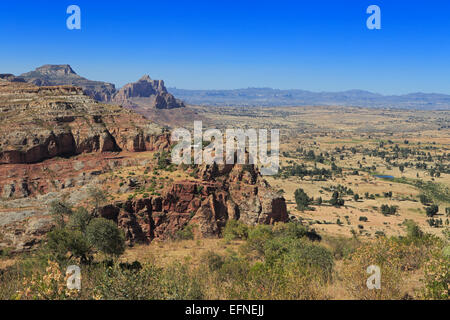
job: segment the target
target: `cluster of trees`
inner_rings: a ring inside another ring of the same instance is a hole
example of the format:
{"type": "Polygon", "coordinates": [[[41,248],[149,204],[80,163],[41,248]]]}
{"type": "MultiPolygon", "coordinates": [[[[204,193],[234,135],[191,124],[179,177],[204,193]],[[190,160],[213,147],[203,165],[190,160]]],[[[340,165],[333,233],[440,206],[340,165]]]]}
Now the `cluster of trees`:
{"type": "Polygon", "coordinates": [[[332,197],[330,201],[330,203],[332,206],[339,207],[343,206],[345,202],[341,197],[340,193],[338,191],[334,191],[332,197]]]}
{"type": "Polygon", "coordinates": [[[381,206],[381,210],[382,214],[387,215],[395,215],[397,213],[398,207],[396,206],[390,206],[385,204],[381,206]]]}
{"type": "MultiPolygon", "coordinates": [[[[428,224],[432,227],[437,228],[443,227],[443,220],[441,219],[436,219],[432,218],[427,220],[428,224]]],[[[447,227],[449,225],[449,221],[447,218],[446,223],[447,227]]]]}
{"type": "Polygon", "coordinates": [[[281,173],[285,176],[297,176],[301,178],[303,178],[306,176],[314,177],[312,176],[318,176],[326,178],[331,178],[332,176],[332,171],[328,169],[323,168],[319,169],[320,168],[316,168],[309,170],[303,163],[302,165],[296,164],[291,165],[293,166],[283,167],[283,173],[281,173]]]}
{"type": "Polygon", "coordinates": [[[438,214],[439,210],[439,209],[438,205],[432,204],[434,205],[432,205],[428,207],[426,207],[426,215],[429,217],[433,217],[438,214]]]}
{"type": "Polygon", "coordinates": [[[89,192],[94,208],[90,213],[85,207],[78,207],[74,209],[69,203],[58,200],[53,201],[50,205],[50,212],[53,216],[56,223],[56,228],[47,235],[47,242],[46,246],[50,254],[59,261],[67,259],[76,259],[82,263],[87,264],[92,262],[94,254],[98,252],[111,256],[119,256],[125,251],[125,237],[123,233],[113,221],[99,217],[99,208],[102,202],[107,199],[107,194],[98,189],[90,189],[89,192]]]}
{"type": "MultiPolygon", "coordinates": [[[[314,198],[310,198],[305,192],[303,189],[297,189],[294,194],[296,203],[297,205],[297,209],[301,211],[309,210],[313,209],[308,206],[314,203],[314,198]]],[[[341,194],[337,191],[334,191],[332,197],[329,201],[330,205],[337,207],[340,207],[344,205],[345,201],[341,198],[341,194]]],[[[321,205],[324,202],[320,196],[315,202],[317,205],[321,205]]]]}

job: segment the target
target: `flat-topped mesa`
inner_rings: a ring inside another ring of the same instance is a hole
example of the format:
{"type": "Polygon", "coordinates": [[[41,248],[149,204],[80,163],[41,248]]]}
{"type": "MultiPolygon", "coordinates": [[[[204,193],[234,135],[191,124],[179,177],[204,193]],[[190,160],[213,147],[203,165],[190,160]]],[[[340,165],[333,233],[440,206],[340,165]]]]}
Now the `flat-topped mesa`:
{"type": "Polygon", "coordinates": [[[142,116],[118,106],[108,105],[99,103],[84,94],[82,88],[71,86],[60,86],[38,87],[29,83],[19,82],[10,82],[0,78],[0,164],[34,163],[59,156],[71,156],[83,153],[102,152],[116,152],[124,150],[135,152],[150,150],[161,150],[169,147],[170,138],[163,128],[149,121],[142,116]]]}
{"type": "Polygon", "coordinates": [[[40,86],[47,86],[70,85],[81,87],[86,95],[87,95],[98,101],[107,102],[111,101],[112,97],[116,91],[115,85],[110,83],[89,80],[80,76],[74,71],[70,65],[44,65],[31,72],[25,73],[20,76],[30,83],[40,86]]]}
{"type": "Polygon", "coordinates": [[[70,67],[72,66],[65,64],[67,65],[45,65],[40,67],[36,69],[36,72],[41,74],[44,75],[57,77],[59,76],[63,76],[71,74],[76,75],[76,72],[70,67]]]}
{"type": "Polygon", "coordinates": [[[136,102],[140,100],[147,100],[148,105],[152,108],[161,109],[172,109],[185,107],[183,102],[175,98],[172,94],[168,93],[163,80],[152,80],[149,75],[145,75],[136,82],[127,84],[116,93],[113,99],[113,102],[129,107],[134,107],[136,102]]]}

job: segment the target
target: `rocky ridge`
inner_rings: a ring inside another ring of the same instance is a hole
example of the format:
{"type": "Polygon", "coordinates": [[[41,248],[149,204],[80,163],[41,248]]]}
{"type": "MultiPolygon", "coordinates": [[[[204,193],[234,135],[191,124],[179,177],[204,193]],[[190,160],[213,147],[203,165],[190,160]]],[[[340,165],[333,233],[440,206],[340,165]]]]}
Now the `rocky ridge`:
{"type": "Polygon", "coordinates": [[[53,86],[68,85],[77,86],[83,88],[84,93],[89,96],[98,101],[106,102],[110,102],[116,91],[115,85],[110,83],[89,80],[80,76],[72,69],[70,65],[44,65],[31,72],[25,73],[20,76],[28,82],[40,86],[53,86]]]}
{"type": "Polygon", "coordinates": [[[185,106],[183,102],[177,99],[171,94],[167,90],[162,80],[153,80],[147,75],[143,77],[135,83],[129,83],[119,90],[116,90],[114,84],[98,81],[89,80],[80,76],[72,69],[70,65],[44,65],[35,70],[21,75],[20,78],[15,77],[17,80],[21,78],[28,82],[38,86],[54,86],[69,85],[81,87],[84,93],[94,99],[101,102],[119,104],[131,109],[139,104],[135,99],[143,99],[146,107],[158,109],[169,109],[182,108],[185,106]]]}
{"type": "Polygon", "coordinates": [[[0,164],[35,163],[47,159],[59,156],[72,156],[77,154],[95,152],[115,152],[124,150],[135,152],[163,148],[169,146],[169,137],[164,128],[150,122],[143,117],[121,107],[101,104],[86,96],[81,88],[70,86],[39,87],[28,83],[12,82],[0,79],[0,164]]]}
{"type": "Polygon", "coordinates": [[[196,237],[216,237],[220,235],[228,220],[239,220],[249,225],[264,224],[272,224],[276,222],[287,222],[289,218],[287,213],[285,199],[273,190],[262,177],[256,167],[249,165],[215,165],[211,166],[203,166],[200,171],[201,179],[194,181],[187,180],[175,182],[163,195],[117,202],[101,208],[100,213],[102,217],[115,221],[125,232],[127,240],[130,245],[136,243],[148,243],[154,240],[165,240],[175,237],[178,231],[182,230],[187,226],[192,226],[196,237]]]}

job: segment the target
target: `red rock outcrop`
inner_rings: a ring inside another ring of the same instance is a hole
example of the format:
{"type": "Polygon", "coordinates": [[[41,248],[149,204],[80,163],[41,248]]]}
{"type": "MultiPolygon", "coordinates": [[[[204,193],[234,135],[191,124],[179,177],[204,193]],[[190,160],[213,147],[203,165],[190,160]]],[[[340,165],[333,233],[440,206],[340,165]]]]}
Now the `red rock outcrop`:
{"type": "Polygon", "coordinates": [[[101,216],[116,221],[125,232],[129,243],[141,242],[148,243],[155,239],[164,240],[175,236],[177,232],[189,225],[194,226],[193,230],[198,237],[212,237],[220,235],[228,220],[231,219],[240,220],[249,225],[262,224],[269,224],[288,221],[285,199],[272,191],[270,187],[264,182],[254,166],[246,166],[234,165],[220,167],[216,166],[204,166],[203,171],[207,179],[199,181],[182,181],[174,183],[163,196],[128,201],[106,206],[100,210],[101,216]]]}

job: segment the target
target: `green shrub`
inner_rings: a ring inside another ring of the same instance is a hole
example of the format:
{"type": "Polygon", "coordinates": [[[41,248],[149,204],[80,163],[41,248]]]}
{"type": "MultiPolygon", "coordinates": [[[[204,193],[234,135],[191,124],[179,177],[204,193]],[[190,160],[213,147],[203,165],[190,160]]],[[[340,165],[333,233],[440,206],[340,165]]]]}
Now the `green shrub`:
{"type": "Polygon", "coordinates": [[[447,254],[445,254],[444,250],[435,250],[432,255],[432,257],[425,265],[424,271],[425,277],[423,281],[425,286],[423,296],[425,299],[442,300],[450,300],[450,261],[448,253],[448,246],[447,248],[447,254]]]}
{"type": "Polygon", "coordinates": [[[71,215],[69,220],[68,227],[72,229],[78,230],[82,232],[85,232],[88,225],[92,219],[92,215],[83,207],[80,207],[71,215]]]}
{"type": "Polygon", "coordinates": [[[248,226],[243,223],[243,222],[235,220],[229,220],[226,225],[223,231],[223,235],[224,239],[229,241],[232,240],[243,239],[247,239],[249,230],[248,226]]]}
{"type": "Polygon", "coordinates": [[[248,238],[245,246],[248,250],[257,252],[260,256],[264,254],[264,249],[266,242],[274,237],[274,235],[272,231],[272,227],[267,225],[258,225],[251,229],[248,234],[248,238]]]}
{"type": "Polygon", "coordinates": [[[47,234],[47,241],[46,248],[52,257],[59,262],[66,260],[69,253],[69,259],[73,257],[74,258],[79,259],[82,263],[86,263],[92,260],[92,248],[90,244],[83,233],[77,230],[70,230],[66,228],[62,229],[56,229],[47,234]]]}
{"type": "Polygon", "coordinates": [[[325,241],[328,247],[330,248],[335,259],[339,260],[347,257],[355,251],[361,244],[360,239],[353,237],[349,238],[343,237],[327,237],[325,241]]]}
{"type": "Polygon", "coordinates": [[[175,240],[193,240],[194,238],[193,226],[191,225],[187,225],[182,229],[177,231],[174,236],[175,240]]]}
{"type": "Polygon", "coordinates": [[[203,255],[201,259],[204,264],[208,267],[210,271],[217,271],[221,269],[225,262],[225,261],[224,257],[212,251],[209,251],[203,255]]]}
{"type": "Polygon", "coordinates": [[[50,203],[49,208],[49,213],[52,215],[55,222],[59,227],[64,227],[65,225],[65,217],[70,216],[72,213],[72,206],[68,203],[63,201],[55,200],[50,203]]]}
{"type": "Polygon", "coordinates": [[[305,237],[308,235],[308,228],[299,223],[295,223],[291,222],[289,223],[282,223],[278,224],[273,228],[273,232],[275,236],[280,236],[298,239],[305,237]]]}
{"type": "Polygon", "coordinates": [[[124,252],[125,248],[125,238],[123,233],[117,226],[113,221],[107,220],[103,218],[96,218],[87,226],[86,231],[86,236],[90,244],[100,251],[106,254],[116,256],[120,255],[124,252]]]}
{"type": "Polygon", "coordinates": [[[407,236],[412,239],[417,239],[422,237],[423,235],[423,233],[415,221],[408,219],[403,222],[407,229],[407,236]]]}
{"type": "Polygon", "coordinates": [[[267,242],[264,251],[265,262],[271,265],[279,263],[289,263],[298,265],[305,268],[315,268],[321,272],[325,280],[331,277],[331,272],[334,264],[332,255],[330,251],[323,247],[315,244],[305,239],[298,239],[283,237],[277,237],[267,242]]]}
{"type": "Polygon", "coordinates": [[[126,300],[130,299],[135,300],[141,300],[164,299],[164,293],[161,281],[163,274],[163,269],[155,267],[151,265],[146,265],[140,270],[129,270],[121,268],[118,264],[110,266],[101,267],[99,271],[100,275],[94,282],[94,291],[97,299],[114,300],[126,300]]]}

